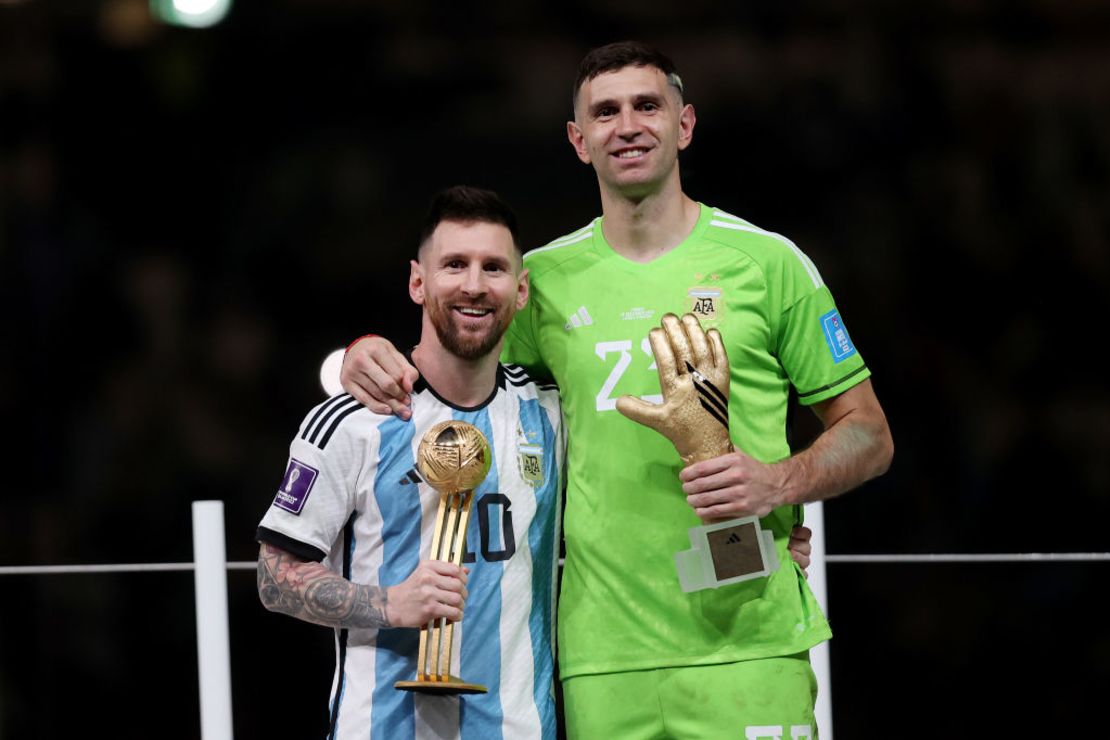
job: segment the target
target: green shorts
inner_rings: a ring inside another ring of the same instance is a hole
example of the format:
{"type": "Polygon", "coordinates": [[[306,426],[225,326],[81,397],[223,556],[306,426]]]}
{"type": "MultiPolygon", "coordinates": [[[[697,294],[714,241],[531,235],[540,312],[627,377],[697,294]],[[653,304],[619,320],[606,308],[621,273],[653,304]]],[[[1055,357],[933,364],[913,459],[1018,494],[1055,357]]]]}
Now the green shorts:
{"type": "Polygon", "coordinates": [[[728,738],[732,740],[817,740],[814,712],[817,691],[816,680],[806,653],[793,656],[701,666],[693,666],[570,677],[563,682],[564,707],[567,736],[570,740],[593,740],[600,738],[620,740],[695,739],[728,738]]]}

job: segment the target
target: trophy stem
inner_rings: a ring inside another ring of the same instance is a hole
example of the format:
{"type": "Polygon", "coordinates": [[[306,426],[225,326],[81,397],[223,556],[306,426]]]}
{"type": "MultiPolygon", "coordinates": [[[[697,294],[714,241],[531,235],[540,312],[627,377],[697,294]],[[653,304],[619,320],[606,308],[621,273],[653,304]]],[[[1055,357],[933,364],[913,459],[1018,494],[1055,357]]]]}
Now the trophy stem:
{"type": "MultiPolygon", "coordinates": [[[[488,442],[477,428],[465,422],[449,420],[433,426],[422,438],[417,453],[417,466],[427,482],[441,493],[429,558],[461,566],[466,550],[466,538],[474,488],[485,476],[489,469],[491,458],[488,442]]],[[[455,624],[442,617],[430,620],[421,630],[416,681],[396,681],[395,689],[440,694],[486,693],[487,687],[468,683],[451,674],[455,624]]]]}
{"type": "MultiPolygon", "coordinates": [[[[466,550],[465,543],[473,495],[473,491],[463,491],[459,493],[460,499],[458,505],[460,512],[458,526],[459,534],[455,542],[457,546],[452,552],[451,563],[461,567],[463,556],[466,550]]],[[[446,655],[451,657],[453,648],[454,623],[446,624],[446,655]]],[[[449,668],[443,672],[445,679],[449,672],[449,668]]]]}
{"type": "MultiPolygon", "coordinates": [[[[451,492],[442,496],[441,500],[446,501],[446,520],[438,543],[433,541],[433,559],[455,563],[454,557],[459,538],[459,508],[456,492],[451,492]]],[[[447,680],[450,669],[450,653],[448,648],[446,666],[442,665],[444,652],[444,633],[448,625],[445,617],[434,620],[431,637],[433,651],[429,673],[433,676],[433,680],[447,680]]],[[[461,534],[465,538],[465,529],[461,534]]]]}
{"type": "MultiPolygon", "coordinates": [[[[428,646],[430,633],[435,630],[436,620],[432,619],[420,632],[418,659],[418,680],[422,681],[427,679],[432,671],[429,670],[429,659],[428,646]]],[[[448,502],[449,494],[441,494],[438,507],[434,532],[431,547],[431,559],[442,559],[440,552],[442,550],[443,528],[448,502]]],[[[438,643],[438,631],[434,631],[433,638],[438,643]]],[[[438,655],[438,644],[435,647],[438,655]]],[[[438,659],[434,662],[438,664],[438,659]]]]}

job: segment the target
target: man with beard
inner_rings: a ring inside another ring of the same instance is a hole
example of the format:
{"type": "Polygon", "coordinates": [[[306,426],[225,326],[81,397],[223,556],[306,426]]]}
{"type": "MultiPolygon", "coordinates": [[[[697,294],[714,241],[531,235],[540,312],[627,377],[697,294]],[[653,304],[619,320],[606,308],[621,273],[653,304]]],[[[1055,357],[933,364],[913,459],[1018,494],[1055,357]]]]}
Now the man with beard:
{"type": "MultiPolygon", "coordinates": [[[[575,153],[597,176],[603,216],[527,255],[533,296],[506,334],[505,358],[559,384],[568,433],[566,556],[559,605],[560,668],[569,738],[816,737],[813,715],[816,686],[807,651],[831,635],[829,625],[799,571],[782,558],[769,575],[706,590],[683,590],[673,553],[689,548],[688,531],[702,523],[756,515],[784,556],[805,504],[837,496],[886,471],[894,452],[891,435],[862,358],[848,334],[829,289],[812,261],[789,240],[685,195],[678,156],[691,145],[697,117],[671,59],[641,43],[623,42],[594,49],[582,60],[573,89],[573,117],[565,129],[575,153]],[[659,373],[646,335],[667,314],[690,313],[723,336],[730,365],[728,432],[734,451],[687,465],[665,437],[630,420],[660,413],[642,403],[661,400],[659,373]],[[791,393],[813,410],[825,429],[807,449],[792,452],[786,430],[791,393]]],[[[412,369],[379,337],[353,345],[343,363],[344,386],[371,407],[404,415],[412,369]]]]}
{"type": "Polygon", "coordinates": [[[501,339],[512,317],[528,300],[528,281],[519,250],[515,216],[494,192],[457,186],[435,195],[423,228],[417,260],[411,261],[410,298],[423,308],[420,342],[409,358],[420,373],[412,394],[413,424],[372,412],[344,393],[310,410],[294,439],[281,487],[259,526],[258,592],[266,608],[335,629],[337,661],[330,702],[330,738],[555,738],[556,724],[553,677],[553,620],[564,443],[558,398],[553,388],[536,386],[518,367],[498,363],[501,339]],[[415,454],[419,440],[431,426],[451,418],[478,426],[489,441],[493,459],[488,476],[475,490],[465,568],[428,558],[440,495],[418,475],[415,454]],[[456,697],[398,691],[393,684],[417,676],[418,628],[439,617],[455,623],[457,665],[451,673],[488,687],[489,693],[456,697]]]}

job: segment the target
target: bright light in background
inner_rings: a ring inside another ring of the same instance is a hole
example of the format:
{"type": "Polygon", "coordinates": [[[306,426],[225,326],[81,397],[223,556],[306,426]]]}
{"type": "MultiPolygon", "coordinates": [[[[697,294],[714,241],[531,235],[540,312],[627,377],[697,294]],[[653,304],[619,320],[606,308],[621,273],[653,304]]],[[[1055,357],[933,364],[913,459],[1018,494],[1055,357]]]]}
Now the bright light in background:
{"type": "Polygon", "coordinates": [[[345,349],[341,348],[334,351],[327,356],[321,366],[320,373],[320,378],[321,384],[324,390],[329,397],[339,394],[343,392],[342,386],[340,380],[340,373],[345,349]]]}
{"type": "Polygon", "coordinates": [[[171,24],[196,28],[210,27],[220,22],[227,15],[231,5],[231,0],[150,0],[151,9],[154,15],[166,22],[171,24]]]}

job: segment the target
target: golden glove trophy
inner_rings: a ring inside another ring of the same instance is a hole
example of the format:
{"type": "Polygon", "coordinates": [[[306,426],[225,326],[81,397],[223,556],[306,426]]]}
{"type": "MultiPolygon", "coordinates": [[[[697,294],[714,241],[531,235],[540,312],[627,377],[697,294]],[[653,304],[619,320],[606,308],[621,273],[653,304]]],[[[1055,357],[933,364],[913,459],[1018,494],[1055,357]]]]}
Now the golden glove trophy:
{"type": "MultiPolygon", "coordinates": [[[[662,317],[662,325],[649,331],[649,339],[657,367],[664,401],[657,405],[629,396],[619,397],[616,409],[626,417],[653,429],[671,440],[686,465],[730,453],[733,449],[729,435],[728,408],[730,373],[728,359],[720,333],[715,329],[704,331],[695,315],[689,313],[680,318],[669,312],[662,317]]],[[[724,521],[710,522],[688,530],[692,548],[675,554],[680,587],[686,593],[768,576],[779,567],[773,532],[761,529],[759,517],[749,516],[724,521]]]]}
{"type": "MultiPolygon", "coordinates": [[[[466,549],[465,542],[474,489],[486,478],[491,462],[490,446],[484,435],[474,426],[465,422],[450,420],[433,425],[422,437],[417,449],[417,466],[424,479],[441,494],[431,549],[430,558],[460,565],[466,549]]],[[[437,694],[487,693],[487,687],[470,683],[450,674],[452,655],[454,623],[448,623],[446,618],[437,618],[421,628],[416,681],[396,681],[396,689],[437,694]]]]}

